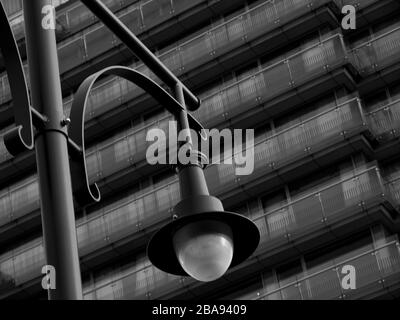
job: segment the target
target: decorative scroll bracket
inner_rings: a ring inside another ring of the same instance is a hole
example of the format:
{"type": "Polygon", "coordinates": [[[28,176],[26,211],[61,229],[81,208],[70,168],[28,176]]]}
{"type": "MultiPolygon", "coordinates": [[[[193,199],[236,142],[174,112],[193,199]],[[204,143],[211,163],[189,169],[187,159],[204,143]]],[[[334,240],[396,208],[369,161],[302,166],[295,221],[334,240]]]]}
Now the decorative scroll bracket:
{"type": "MultiPolygon", "coordinates": [[[[2,40],[0,43],[0,47],[7,73],[13,101],[13,108],[15,127],[8,131],[4,136],[4,143],[7,149],[14,157],[19,155],[20,153],[34,149],[34,135],[33,130],[34,126],[39,130],[43,129],[44,125],[48,119],[30,105],[29,93],[20,53],[11,28],[9,24],[7,15],[1,2],[0,3],[0,29],[2,32],[2,40]]],[[[84,179],[77,175],[82,172],[82,167],[86,168],[84,152],[69,139],[69,151],[71,158],[71,174],[74,182],[73,187],[73,192],[76,199],[82,199],[82,193],[84,196],[84,201],[100,201],[100,194],[96,185],[90,187],[89,191],[82,190],[78,187],[83,184],[81,180],[88,181],[86,174],[84,179]]],[[[85,175],[87,170],[84,170],[85,175]]]]}
{"type": "MultiPolygon", "coordinates": [[[[111,66],[100,71],[86,78],[75,93],[70,115],[71,123],[68,130],[69,140],[69,150],[71,157],[71,169],[73,189],[76,191],[76,199],[83,201],[93,200],[100,201],[100,193],[96,184],[90,185],[88,178],[85,155],[84,126],[85,123],[84,116],[90,93],[96,81],[103,76],[117,76],[129,81],[136,85],[152,96],[158,103],[166,108],[171,113],[175,116],[179,116],[182,111],[187,112],[185,108],[166,91],[155,82],[146,76],[130,68],[119,66],[111,66]],[[86,185],[83,184],[82,176],[86,177],[86,185]]],[[[187,113],[190,127],[195,130],[201,135],[203,127],[191,114],[187,113]]]]}
{"type": "Polygon", "coordinates": [[[28,89],[21,58],[13,33],[8,21],[7,14],[1,2],[0,4],[0,30],[2,30],[2,39],[0,42],[0,48],[5,64],[9,81],[13,101],[14,115],[16,127],[7,132],[4,137],[4,142],[7,149],[14,157],[22,152],[33,149],[34,145],[32,118],[28,89]]]}

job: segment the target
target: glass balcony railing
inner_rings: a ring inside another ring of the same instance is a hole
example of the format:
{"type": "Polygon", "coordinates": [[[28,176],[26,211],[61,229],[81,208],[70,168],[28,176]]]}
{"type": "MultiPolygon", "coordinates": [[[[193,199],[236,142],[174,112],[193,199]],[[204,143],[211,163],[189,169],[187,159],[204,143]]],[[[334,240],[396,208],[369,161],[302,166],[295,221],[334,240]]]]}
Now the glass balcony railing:
{"type": "MultiPolygon", "coordinates": [[[[377,168],[373,167],[352,177],[323,188],[303,198],[297,200],[278,210],[273,211],[255,219],[262,235],[260,245],[256,253],[260,254],[266,247],[271,239],[289,232],[293,235],[303,232],[313,225],[319,224],[324,226],[332,220],[339,218],[344,210],[353,208],[355,213],[360,211],[359,203],[363,202],[366,204],[377,199],[382,199],[382,194],[388,194],[377,168]]],[[[132,234],[132,229],[136,230],[146,227],[146,223],[153,223],[167,218],[170,214],[167,208],[177,200],[178,190],[175,181],[166,188],[161,188],[152,193],[133,200],[88,221],[79,222],[77,227],[80,255],[117,240],[127,234],[132,234]],[[164,199],[164,208],[157,208],[160,204],[159,199],[164,199]],[[141,216],[143,225],[139,225],[141,216]]],[[[9,283],[8,279],[14,279],[16,285],[24,283],[19,279],[28,280],[40,276],[43,263],[43,249],[37,248],[42,246],[41,242],[35,246],[22,250],[16,250],[0,257],[0,273],[2,278],[0,283],[9,283]]],[[[142,270],[149,277],[144,280],[136,274],[130,275],[125,282],[133,288],[137,288],[136,279],[141,279],[141,287],[144,283],[156,286],[157,290],[147,288],[146,290],[151,293],[151,297],[157,298],[158,283],[169,288],[177,288],[180,284],[178,277],[172,278],[150,266],[147,271],[142,270]]],[[[141,291],[127,290],[133,294],[141,291]]],[[[128,298],[137,298],[135,295],[128,298]]]]}
{"type": "MultiPolygon", "coordinates": [[[[235,174],[235,166],[226,164],[212,165],[205,170],[205,174],[212,193],[219,194],[236,187],[241,184],[263,175],[294,161],[300,157],[311,154],[320,146],[325,146],[332,142],[343,139],[364,126],[365,122],[359,99],[353,99],[307,119],[256,144],[254,156],[255,165],[253,174],[247,177],[242,176],[239,183],[235,174]]],[[[168,117],[146,127],[125,135],[115,141],[100,146],[88,153],[87,157],[89,180],[96,181],[145,160],[146,151],[149,144],[146,140],[146,132],[153,127],[164,129],[168,133],[168,124],[167,120],[172,118],[168,117]]],[[[26,185],[15,186],[5,190],[0,195],[0,202],[2,206],[0,212],[0,221],[7,223],[32,211],[39,209],[38,186],[36,178],[32,177],[26,185]],[[18,199],[17,203],[13,204],[13,198],[18,199]]],[[[150,198],[149,203],[154,204],[154,215],[159,207],[165,208],[165,202],[169,196],[165,195],[166,198],[156,196],[154,201],[154,193],[150,198]]],[[[166,189],[175,190],[176,186],[170,186],[161,192],[171,194],[166,189]]],[[[147,204],[146,212],[153,212],[147,204]]],[[[169,208],[173,206],[173,202],[168,202],[169,208]]],[[[171,195],[173,200],[177,197],[171,195]]]]}
{"type": "Polygon", "coordinates": [[[46,264],[45,261],[44,248],[41,239],[38,239],[25,245],[19,250],[22,250],[18,253],[12,251],[4,255],[0,259],[0,296],[15,288],[19,285],[36,278],[41,275],[41,268],[46,264]]]}
{"type": "MultiPolygon", "coordinates": [[[[326,72],[326,65],[331,66],[341,62],[344,57],[344,50],[341,35],[334,35],[320,44],[304,50],[291,57],[261,71],[254,71],[253,75],[225,88],[221,89],[218,93],[201,97],[203,102],[202,107],[193,114],[207,127],[212,127],[250,108],[259,105],[294,86],[326,72]]],[[[146,132],[150,128],[134,129],[118,142],[113,141],[113,145],[100,147],[102,154],[99,156],[89,151],[88,159],[93,177],[109,175],[111,171],[115,171],[144,159],[145,151],[148,145],[145,140],[146,132]],[[122,153],[130,154],[128,158],[116,154],[117,148],[122,153]]],[[[114,78],[93,91],[91,103],[88,107],[88,112],[93,115],[99,113],[99,109],[104,112],[111,107],[109,102],[122,104],[121,96],[128,100],[129,92],[136,87],[121,79],[114,78]],[[108,95],[110,88],[114,88],[112,95],[108,95]]],[[[0,160],[6,161],[12,158],[5,148],[4,144],[0,144],[0,160]]],[[[166,118],[155,125],[164,127],[171,118],[166,118]]],[[[65,110],[69,109],[71,105],[71,99],[65,102],[65,110]]]]}
{"type": "Polygon", "coordinates": [[[400,177],[396,174],[395,173],[395,177],[385,176],[385,178],[387,181],[387,187],[391,194],[394,200],[396,208],[399,210],[400,210],[400,177]]]}
{"type": "Polygon", "coordinates": [[[236,176],[235,171],[238,167],[234,165],[225,164],[213,165],[209,166],[205,171],[207,181],[211,188],[211,192],[219,194],[231,189],[246,185],[251,180],[272,172],[276,169],[288,164],[313,153],[322,147],[324,148],[333,143],[339,140],[343,140],[354,132],[359,132],[365,128],[365,120],[359,99],[353,99],[304,121],[295,125],[268,138],[263,141],[256,143],[254,147],[254,158],[255,162],[253,174],[246,176],[236,176]]]}
{"type": "Polygon", "coordinates": [[[2,190],[0,193],[0,225],[4,225],[35,211],[35,210],[39,210],[40,206],[38,182],[36,176],[32,176],[26,180],[2,190]]]}
{"type": "Polygon", "coordinates": [[[373,167],[343,181],[339,181],[323,188],[277,209],[263,214],[254,220],[258,227],[261,233],[261,243],[256,252],[256,254],[262,251],[272,243],[271,240],[281,238],[290,235],[291,239],[304,233],[313,228],[324,228],[336,221],[340,221],[347,216],[348,217],[351,211],[353,215],[363,209],[359,206],[362,202],[366,207],[370,203],[374,203],[378,201],[385,201],[394,202],[389,189],[387,188],[378,168],[373,167]]]}
{"type": "MultiPolygon", "coordinates": [[[[252,75],[232,85],[209,97],[205,98],[201,108],[197,110],[194,114],[201,122],[207,119],[213,119],[220,122],[220,118],[232,117],[252,107],[254,107],[310,80],[326,73],[347,61],[347,57],[346,52],[341,34],[335,34],[319,43],[307,48],[252,75]]],[[[211,121],[210,125],[216,124],[211,121]]]]}
{"type": "Polygon", "coordinates": [[[77,223],[77,235],[80,255],[84,255],[104,246],[115,242],[137,232],[142,231],[155,224],[166,220],[172,213],[172,209],[178,202],[180,198],[180,194],[179,185],[176,180],[170,183],[147,193],[136,196],[134,195],[127,199],[114,203],[108,208],[100,212],[93,214],[93,218],[86,221],[81,221],[77,223]]]}
{"type": "Polygon", "coordinates": [[[383,69],[399,61],[400,51],[400,26],[394,29],[352,49],[353,58],[356,67],[359,71],[361,75],[366,76],[383,69]]]}
{"type": "MultiPolygon", "coordinates": [[[[136,22],[134,23],[137,27],[133,31],[137,32],[141,30],[150,28],[162,22],[170,17],[175,13],[179,13],[187,9],[192,7],[192,2],[200,3],[202,1],[190,1],[189,4],[181,2],[187,2],[180,0],[145,0],[141,1],[135,0],[105,0],[101,1],[112,11],[117,11],[134,3],[137,8],[136,22]]],[[[84,4],[78,2],[57,13],[56,18],[59,32],[82,29],[98,20],[84,4]]],[[[11,4],[9,11],[10,22],[16,39],[20,39],[25,36],[21,1],[17,0],[7,1],[11,4]]],[[[54,0],[53,3],[56,7],[68,1],[69,0],[54,0]]],[[[126,16],[124,20],[129,20],[126,16]]]]}
{"type": "Polygon", "coordinates": [[[147,259],[147,267],[144,267],[139,270],[128,272],[122,277],[118,274],[114,275],[119,279],[115,281],[108,281],[105,278],[105,285],[98,285],[94,288],[88,285],[84,285],[84,300],[118,300],[127,299],[144,300],[151,299],[162,296],[171,292],[184,288],[182,277],[167,274],[152,266],[147,259]]]}
{"type": "MultiPolygon", "coordinates": [[[[218,56],[231,51],[232,49],[269,31],[278,28],[283,24],[303,14],[309,10],[309,5],[316,1],[306,0],[298,0],[294,5],[292,0],[283,0],[279,1],[267,1],[199,35],[159,55],[162,62],[174,72],[179,75],[211,60],[218,56]]],[[[95,88],[91,95],[91,103],[87,111],[87,120],[120,105],[123,101],[130,100],[143,92],[134,88],[137,88],[118,78],[113,78],[106,83],[95,88]]],[[[96,45],[91,45],[94,41],[85,42],[81,39],[77,39],[65,45],[65,59],[60,52],[60,60],[67,65],[70,59],[73,65],[78,60],[90,59],[91,55],[88,50],[98,54],[104,51],[96,45]]],[[[98,42],[101,47],[112,43],[115,39],[107,39],[113,36],[100,28],[90,32],[94,34],[91,38],[98,42]]],[[[2,77],[0,82],[3,87],[0,103],[5,103],[11,99],[6,77],[2,77]]],[[[315,2],[314,6],[326,4],[329,0],[315,2]]],[[[137,68],[147,74],[148,69],[141,65],[137,68]]]]}
{"type": "Polygon", "coordinates": [[[174,72],[192,69],[205,63],[215,56],[219,56],[244,43],[252,40],[256,38],[280,27],[288,22],[309,12],[311,6],[321,6],[330,2],[330,0],[317,1],[307,0],[279,0],[277,1],[266,1],[231,19],[184,43],[178,47],[168,51],[161,56],[164,63],[174,72]]]}
{"type": "Polygon", "coordinates": [[[376,136],[378,140],[382,142],[386,142],[398,138],[400,135],[400,100],[397,100],[387,105],[382,107],[367,114],[368,123],[372,133],[376,136]]]}
{"type": "Polygon", "coordinates": [[[385,290],[387,284],[394,278],[398,281],[400,276],[400,246],[397,239],[377,248],[355,256],[339,263],[334,262],[333,265],[318,272],[303,277],[300,276],[298,280],[266,293],[258,296],[255,293],[253,299],[264,300],[314,300],[351,299],[362,296],[369,293],[381,290],[385,290]],[[342,284],[342,276],[339,271],[346,265],[350,265],[354,267],[356,271],[356,289],[348,290],[343,289],[342,284]]]}

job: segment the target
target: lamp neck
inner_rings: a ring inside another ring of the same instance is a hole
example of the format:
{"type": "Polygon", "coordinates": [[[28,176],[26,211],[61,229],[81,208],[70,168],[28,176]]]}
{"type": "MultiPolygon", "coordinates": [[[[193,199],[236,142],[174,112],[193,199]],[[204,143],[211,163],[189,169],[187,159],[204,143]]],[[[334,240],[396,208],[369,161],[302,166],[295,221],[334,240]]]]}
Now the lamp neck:
{"type": "Polygon", "coordinates": [[[183,166],[178,169],[179,181],[180,182],[181,198],[184,199],[194,196],[201,195],[209,195],[209,192],[205,178],[203,170],[201,167],[194,165],[189,165],[187,166],[183,166]]]}

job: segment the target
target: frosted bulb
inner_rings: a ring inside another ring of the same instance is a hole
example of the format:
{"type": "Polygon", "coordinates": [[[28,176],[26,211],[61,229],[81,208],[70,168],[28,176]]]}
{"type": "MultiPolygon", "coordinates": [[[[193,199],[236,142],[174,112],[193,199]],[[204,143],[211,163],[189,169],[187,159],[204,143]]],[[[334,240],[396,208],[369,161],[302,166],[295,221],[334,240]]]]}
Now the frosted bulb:
{"type": "Polygon", "coordinates": [[[218,221],[206,221],[202,222],[195,222],[183,227],[177,231],[173,239],[175,251],[178,259],[185,272],[198,281],[207,282],[213,281],[223,276],[228,269],[232,261],[233,255],[233,249],[232,232],[230,227],[223,223],[218,221]]]}

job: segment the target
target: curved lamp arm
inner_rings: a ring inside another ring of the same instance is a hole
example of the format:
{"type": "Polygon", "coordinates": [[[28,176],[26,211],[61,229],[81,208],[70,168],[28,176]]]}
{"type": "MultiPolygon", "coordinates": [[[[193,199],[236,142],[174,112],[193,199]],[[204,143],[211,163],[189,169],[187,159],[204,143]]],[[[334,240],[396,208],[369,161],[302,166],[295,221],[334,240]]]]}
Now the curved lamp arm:
{"type": "MultiPolygon", "coordinates": [[[[70,115],[71,123],[68,130],[70,155],[72,160],[71,165],[72,183],[77,201],[100,201],[100,193],[96,184],[90,185],[88,178],[85,155],[84,128],[85,121],[84,116],[90,93],[96,81],[103,76],[117,76],[123,78],[136,85],[152,96],[158,103],[166,108],[171,113],[175,116],[179,116],[182,111],[187,112],[183,106],[158,84],[146,76],[132,69],[121,66],[111,66],[100,71],[86,78],[75,93],[70,115]],[[86,185],[83,184],[82,176],[84,176],[86,185]]],[[[203,126],[191,115],[188,112],[189,126],[200,134],[202,133],[203,126]]]]}
{"type": "Polygon", "coordinates": [[[11,28],[8,22],[7,15],[2,4],[0,2],[0,29],[2,32],[2,38],[0,42],[0,48],[4,61],[7,72],[10,87],[13,100],[14,115],[16,127],[5,134],[4,141],[7,150],[14,156],[24,151],[33,149],[34,145],[32,119],[32,111],[30,106],[29,95],[23,67],[19,51],[11,28]]]}

